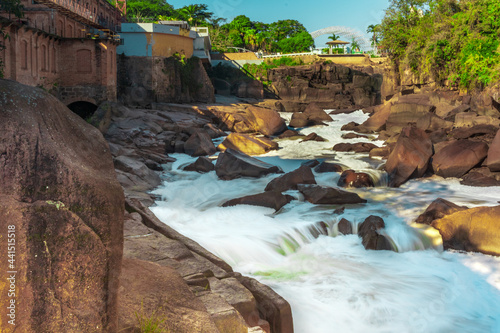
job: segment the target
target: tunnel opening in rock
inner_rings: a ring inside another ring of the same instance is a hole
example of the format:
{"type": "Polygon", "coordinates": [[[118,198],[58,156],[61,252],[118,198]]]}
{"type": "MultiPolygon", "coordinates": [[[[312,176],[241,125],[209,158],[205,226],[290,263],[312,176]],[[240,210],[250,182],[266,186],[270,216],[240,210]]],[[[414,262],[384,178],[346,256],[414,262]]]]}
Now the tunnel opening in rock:
{"type": "Polygon", "coordinates": [[[82,118],[87,120],[88,119],[94,114],[98,107],[98,106],[90,102],[82,101],[77,101],[68,105],[68,108],[78,115],[82,118]]]}

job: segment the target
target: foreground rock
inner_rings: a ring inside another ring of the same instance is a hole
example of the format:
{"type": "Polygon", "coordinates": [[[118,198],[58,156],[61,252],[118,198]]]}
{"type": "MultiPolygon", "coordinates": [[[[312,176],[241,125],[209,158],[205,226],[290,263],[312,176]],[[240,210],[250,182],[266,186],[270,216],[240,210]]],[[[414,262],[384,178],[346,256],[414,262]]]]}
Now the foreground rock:
{"type": "Polygon", "coordinates": [[[422,177],[427,170],[432,153],[433,146],[431,141],[426,133],[419,129],[411,127],[405,127],[402,131],[393,150],[389,156],[386,164],[385,169],[389,175],[389,186],[398,187],[409,179],[422,177]]]}
{"type": "Polygon", "coordinates": [[[478,207],[456,212],[443,218],[433,221],[431,225],[439,231],[443,239],[443,244],[446,249],[452,249],[477,252],[500,256],[500,205],[493,207],[478,207]]]}
{"type": "Polygon", "coordinates": [[[316,181],[310,167],[306,166],[302,166],[297,169],[272,180],[271,182],[266,185],[265,191],[276,191],[281,192],[289,190],[296,190],[299,183],[300,184],[316,184],[316,181]]]}
{"type": "Polygon", "coordinates": [[[447,200],[440,198],[438,198],[430,204],[427,208],[415,221],[417,223],[421,223],[425,224],[430,225],[434,220],[442,218],[453,213],[467,209],[467,207],[463,206],[459,206],[447,200]]]}
{"type": "Polygon", "coordinates": [[[259,137],[247,134],[231,133],[226,138],[217,148],[219,150],[224,151],[229,148],[236,150],[248,155],[257,155],[264,154],[272,150],[277,150],[279,147],[277,143],[265,137],[259,137]]]}
{"type": "Polygon", "coordinates": [[[372,215],[366,218],[364,222],[359,225],[358,232],[358,236],[362,238],[362,243],[366,250],[393,250],[390,241],[384,236],[379,232],[386,227],[383,219],[377,216],[372,215]]]}
{"type": "Polygon", "coordinates": [[[355,193],[350,192],[341,190],[336,188],[320,186],[321,185],[298,185],[298,189],[304,196],[306,200],[314,204],[349,204],[366,203],[367,201],[361,198],[355,193]]]}
{"type": "Polygon", "coordinates": [[[433,156],[432,163],[432,167],[435,174],[444,177],[454,177],[459,178],[461,177],[474,167],[478,165],[486,158],[488,150],[488,145],[483,142],[476,142],[468,140],[459,140],[454,142],[453,142],[440,150],[433,156]]]}
{"type": "Polygon", "coordinates": [[[305,111],[301,113],[297,112],[293,114],[290,122],[288,126],[297,128],[302,127],[320,125],[324,125],[323,121],[331,121],[332,119],[326,112],[315,103],[311,103],[306,107],[305,111]]]}
{"type": "Polygon", "coordinates": [[[263,193],[252,195],[230,200],[224,203],[221,207],[226,207],[233,206],[241,204],[245,205],[249,205],[267,207],[275,209],[277,211],[290,202],[296,198],[289,195],[284,195],[278,191],[268,191],[263,193]]]}
{"type": "Polygon", "coordinates": [[[220,179],[227,180],[243,177],[261,177],[268,174],[275,173],[282,173],[283,171],[278,167],[264,162],[232,149],[227,149],[225,152],[220,154],[217,160],[215,167],[216,174],[220,179]]]}
{"type": "Polygon", "coordinates": [[[374,183],[373,180],[369,174],[360,172],[356,172],[353,170],[345,170],[341,175],[338,181],[337,185],[341,187],[353,187],[357,188],[366,187],[374,187],[374,183]]]}
{"type": "Polygon", "coordinates": [[[189,137],[189,139],[185,142],[184,146],[184,150],[186,154],[196,157],[199,156],[211,155],[215,153],[216,149],[213,143],[209,134],[204,130],[199,129],[189,137]]]}
{"type": "MultiPolygon", "coordinates": [[[[117,297],[122,257],[124,200],[123,191],[117,180],[108,146],[99,130],[88,124],[50,94],[40,89],[26,86],[10,81],[0,80],[0,150],[0,176],[2,183],[0,190],[0,220],[3,226],[3,236],[15,227],[16,250],[15,265],[16,271],[16,298],[21,306],[17,307],[15,330],[21,332],[117,332],[117,297]],[[14,226],[7,230],[7,225],[14,226]]],[[[10,286],[5,282],[0,284],[1,325],[0,332],[9,331],[13,326],[7,323],[8,290],[10,286]]],[[[1,272],[12,271],[7,266],[8,262],[6,257],[0,263],[1,272]]],[[[6,251],[7,243],[2,239],[2,246],[6,251]]]]}
{"type": "Polygon", "coordinates": [[[333,172],[342,172],[343,169],[342,166],[336,163],[328,162],[324,161],[315,167],[314,171],[318,173],[333,172]]]}

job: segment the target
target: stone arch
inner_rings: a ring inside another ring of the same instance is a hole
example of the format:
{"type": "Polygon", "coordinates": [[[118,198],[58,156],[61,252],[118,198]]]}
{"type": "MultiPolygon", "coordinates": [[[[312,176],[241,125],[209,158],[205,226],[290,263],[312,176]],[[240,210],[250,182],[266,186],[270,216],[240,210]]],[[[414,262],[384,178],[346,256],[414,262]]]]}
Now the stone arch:
{"type": "Polygon", "coordinates": [[[58,35],[62,37],[64,37],[64,24],[63,20],[59,19],[61,20],[58,20],[57,31],[57,35],[58,35]]]}
{"type": "Polygon", "coordinates": [[[71,38],[77,37],[74,34],[74,29],[72,24],[68,23],[66,30],[66,37],[71,38]]]}
{"type": "Polygon", "coordinates": [[[332,26],[317,30],[311,33],[311,36],[315,39],[323,35],[330,34],[334,33],[346,38],[353,39],[359,43],[362,48],[367,50],[372,48],[370,40],[360,31],[349,27],[341,26],[332,26]]]}
{"type": "Polygon", "coordinates": [[[98,107],[96,104],[88,101],[79,100],[71,103],[67,105],[68,108],[79,116],[84,119],[89,119],[94,114],[98,107]]]}

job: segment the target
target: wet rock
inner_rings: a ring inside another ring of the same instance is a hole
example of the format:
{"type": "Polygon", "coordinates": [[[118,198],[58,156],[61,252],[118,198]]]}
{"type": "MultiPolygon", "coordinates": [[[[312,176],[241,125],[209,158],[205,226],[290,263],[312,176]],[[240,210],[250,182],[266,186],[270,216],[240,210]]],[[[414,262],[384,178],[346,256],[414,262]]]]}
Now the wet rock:
{"type": "Polygon", "coordinates": [[[122,257],[124,196],[123,190],[117,181],[109,148],[100,131],[71,111],[55,97],[40,89],[23,85],[9,80],[0,80],[0,137],[0,219],[2,227],[2,247],[5,254],[0,264],[3,278],[0,287],[2,308],[0,310],[2,331],[10,331],[9,326],[20,332],[112,332],[117,331],[118,288],[122,257]],[[5,272],[9,271],[7,257],[7,225],[15,226],[16,258],[16,326],[8,325],[7,297],[9,286],[5,272]]]}
{"type": "Polygon", "coordinates": [[[440,198],[438,198],[431,203],[426,209],[415,221],[417,223],[421,223],[425,224],[430,225],[434,220],[439,219],[456,212],[467,209],[467,207],[463,206],[459,206],[447,200],[440,198]]]}
{"type": "Polygon", "coordinates": [[[219,178],[225,180],[229,180],[242,177],[260,177],[272,173],[282,173],[283,171],[278,167],[264,162],[232,149],[227,149],[225,152],[220,154],[217,160],[215,167],[216,173],[219,178]]]}
{"type": "Polygon", "coordinates": [[[366,218],[364,222],[359,225],[358,232],[358,236],[362,238],[362,243],[366,250],[393,250],[390,241],[384,236],[380,234],[380,230],[385,228],[385,224],[383,219],[377,216],[372,215],[366,218]]]}
{"type": "Polygon", "coordinates": [[[329,140],[324,139],[324,138],[313,132],[306,136],[301,142],[311,141],[324,142],[329,140]]]}
{"type": "Polygon", "coordinates": [[[487,157],[488,145],[483,142],[476,142],[468,140],[459,140],[450,144],[443,148],[433,156],[432,162],[432,166],[435,174],[444,177],[455,177],[460,178],[466,173],[474,167],[478,165],[487,157]]]}
{"type": "Polygon", "coordinates": [[[332,118],[325,112],[323,108],[321,108],[318,104],[313,102],[313,103],[308,104],[304,112],[308,117],[309,120],[314,122],[331,121],[332,121],[332,118]]]}
{"type": "Polygon", "coordinates": [[[230,200],[224,203],[221,207],[226,207],[238,205],[240,204],[258,206],[267,207],[275,209],[277,211],[290,202],[296,198],[289,195],[284,195],[278,191],[268,191],[263,193],[243,197],[230,200]]]}
{"type": "Polygon", "coordinates": [[[386,164],[385,169],[389,175],[389,186],[398,187],[409,179],[414,178],[422,177],[427,170],[432,153],[432,143],[426,133],[419,129],[411,127],[405,127],[402,131],[393,150],[389,156],[386,164]]]}
{"type": "Polygon", "coordinates": [[[378,132],[386,128],[386,123],[389,117],[391,111],[392,103],[388,102],[387,104],[376,106],[373,114],[362,124],[359,127],[363,128],[366,131],[374,131],[378,132]]]}
{"type": "Polygon", "coordinates": [[[307,126],[311,126],[315,123],[310,123],[307,115],[303,113],[297,113],[297,112],[293,114],[289,124],[290,127],[299,128],[305,127],[307,126]]]}
{"type": "Polygon", "coordinates": [[[338,230],[341,234],[346,235],[353,234],[353,230],[352,223],[346,219],[344,218],[342,218],[339,222],[337,226],[338,226],[338,230]]]}
{"type": "Polygon", "coordinates": [[[312,172],[310,167],[306,166],[302,166],[297,169],[272,180],[272,181],[267,184],[265,191],[276,191],[281,192],[293,189],[296,190],[298,184],[316,184],[315,178],[312,172]]]}
{"type": "Polygon", "coordinates": [[[489,176],[479,172],[474,171],[474,168],[473,170],[461,178],[463,178],[460,182],[460,184],[470,186],[481,187],[500,186],[500,180],[498,180],[492,176],[489,176]]]}
{"type": "Polygon", "coordinates": [[[498,256],[500,256],[500,222],[500,205],[493,207],[478,207],[460,211],[433,221],[431,225],[439,231],[443,239],[443,244],[446,249],[452,249],[477,252],[498,256]]]}
{"type": "Polygon", "coordinates": [[[357,131],[359,124],[355,122],[349,122],[341,127],[341,130],[344,131],[357,131]]]}
{"type": "Polygon", "coordinates": [[[283,118],[274,110],[262,108],[251,106],[247,107],[247,112],[251,114],[253,117],[252,121],[255,125],[255,129],[262,134],[267,136],[271,136],[276,135],[286,130],[286,124],[283,118]]]}
{"type": "Polygon", "coordinates": [[[186,171],[193,171],[201,173],[206,173],[215,170],[215,166],[209,158],[202,156],[204,157],[199,157],[196,161],[188,165],[183,169],[186,171]]]}
{"type": "Polygon", "coordinates": [[[257,302],[260,315],[265,320],[269,322],[271,330],[271,332],[288,333],[294,333],[291,308],[288,302],[269,287],[262,284],[254,279],[246,277],[237,278],[254,296],[257,302]]]}
{"type": "Polygon", "coordinates": [[[279,135],[278,138],[281,139],[294,137],[299,136],[305,136],[294,130],[286,130],[286,131],[279,135]]]}
{"type": "Polygon", "coordinates": [[[314,171],[318,173],[335,172],[341,173],[343,170],[342,166],[336,163],[329,162],[323,161],[325,162],[321,162],[318,166],[315,167],[314,171]]]}
{"type": "Polygon", "coordinates": [[[229,148],[232,149],[237,150],[245,154],[252,155],[257,155],[264,154],[272,150],[275,150],[279,148],[278,143],[275,142],[265,137],[259,137],[247,134],[235,133],[230,133],[226,138],[217,148],[219,150],[224,151],[229,148]]]}
{"type": "Polygon", "coordinates": [[[390,146],[385,146],[381,147],[373,148],[374,149],[370,150],[369,155],[370,158],[377,157],[388,158],[391,152],[391,150],[390,146]]]}
{"type": "Polygon", "coordinates": [[[311,168],[315,167],[321,163],[317,160],[315,159],[313,160],[309,160],[305,162],[304,161],[301,165],[310,167],[311,168]]]}
{"type": "Polygon", "coordinates": [[[345,209],[345,207],[342,207],[335,209],[333,213],[335,215],[342,215],[344,213],[345,209]]]}
{"type": "Polygon", "coordinates": [[[190,136],[188,140],[184,143],[184,149],[185,153],[191,156],[197,157],[198,156],[211,155],[215,153],[216,149],[212,141],[210,135],[206,131],[202,130],[198,130],[190,136]]]}
{"type": "Polygon", "coordinates": [[[298,189],[304,196],[306,200],[314,204],[347,204],[366,203],[367,201],[361,198],[355,193],[350,192],[341,190],[336,188],[320,186],[321,185],[298,185],[298,189]]]}
{"type": "Polygon", "coordinates": [[[372,149],[377,148],[379,148],[377,146],[371,143],[361,142],[357,142],[359,143],[340,143],[335,145],[332,149],[336,151],[343,152],[369,153],[372,149]]]}
{"type": "Polygon", "coordinates": [[[489,148],[486,162],[486,166],[491,170],[489,171],[495,172],[500,171],[500,130],[498,130],[489,148]]]}
{"type": "Polygon", "coordinates": [[[209,135],[212,139],[213,139],[220,137],[228,135],[223,131],[214,125],[209,123],[210,124],[205,124],[203,128],[209,135]]]}
{"type": "Polygon", "coordinates": [[[363,138],[367,139],[368,137],[364,135],[353,133],[347,133],[342,135],[342,138],[347,139],[363,138]]]}
{"type": "Polygon", "coordinates": [[[132,174],[136,176],[142,180],[147,185],[145,190],[150,190],[156,187],[161,184],[161,180],[160,176],[149,168],[143,163],[133,158],[125,156],[119,156],[114,160],[115,168],[124,172],[132,174]]]}
{"type": "Polygon", "coordinates": [[[374,187],[374,183],[373,180],[369,174],[360,172],[356,172],[353,170],[346,170],[342,172],[342,173],[338,181],[337,185],[344,188],[349,187],[361,188],[362,187],[374,187]]]}

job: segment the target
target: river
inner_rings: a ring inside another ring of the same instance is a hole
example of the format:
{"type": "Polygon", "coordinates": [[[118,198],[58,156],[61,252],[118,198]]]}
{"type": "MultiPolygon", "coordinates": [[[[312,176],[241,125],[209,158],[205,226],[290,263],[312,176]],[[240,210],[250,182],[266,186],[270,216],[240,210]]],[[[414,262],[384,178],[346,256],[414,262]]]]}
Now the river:
{"type": "MultiPolygon", "coordinates": [[[[214,172],[203,174],[182,171],[182,167],[196,159],[183,154],[173,154],[177,161],[166,166],[163,185],[154,192],[162,197],[152,209],[158,218],[181,233],[193,239],[231,265],[234,270],[253,277],[270,286],[291,304],[296,333],[355,332],[500,332],[500,258],[476,253],[444,252],[434,229],[412,227],[412,221],[434,200],[440,197],[461,205],[473,206],[496,205],[500,197],[500,187],[478,188],[460,185],[457,179],[432,178],[413,180],[396,189],[386,187],[387,175],[380,170],[383,160],[369,159],[367,154],[340,153],[330,150],[333,145],[340,142],[371,142],[380,146],[383,142],[364,139],[343,140],[341,126],[351,121],[362,123],[368,116],[359,111],[346,115],[335,115],[328,126],[318,126],[302,129],[303,134],[314,132],[330,141],[321,142],[284,139],[279,141],[281,149],[256,158],[277,165],[286,172],[294,170],[307,159],[320,159],[336,162],[358,171],[368,172],[377,180],[376,188],[350,189],[368,200],[368,204],[348,205],[342,215],[332,214],[337,206],[312,204],[304,200],[297,190],[285,192],[297,198],[276,213],[273,209],[244,205],[221,208],[221,204],[230,199],[263,192],[267,183],[279,175],[271,175],[258,179],[219,180],[214,172]],[[385,232],[399,251],[366,251],[357,235],[337,235],[335,224],[343,217],[357,225],[370,215],[379,215],[386,223],[385,232]],[[330,227],[328,236],[317,234],[318,221],[325,221],[330,227]]],[[[340,174],[334,173],[314,174],[319,185],[336,186],[340,174]]],[[[288,121],[291,114],[282,113],[288,121]]]]}

